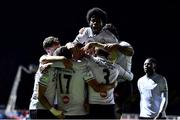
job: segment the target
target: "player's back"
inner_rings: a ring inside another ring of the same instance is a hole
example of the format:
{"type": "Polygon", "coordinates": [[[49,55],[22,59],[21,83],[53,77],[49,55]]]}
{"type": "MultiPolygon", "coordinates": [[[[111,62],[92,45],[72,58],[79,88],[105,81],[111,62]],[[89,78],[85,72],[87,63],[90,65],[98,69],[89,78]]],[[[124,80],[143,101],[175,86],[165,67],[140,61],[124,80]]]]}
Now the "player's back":
{"type": "MultiPolygon", "coordinates": [[[[132,57],[133,56],[128,56],[124,54],[119,51],[116,53],[118,53],[118,57],[116,61],[117,64],[121,65],[121,68],[122,66],[125,70],[130,71],[131,71],[132,57]]],[[[132,46],[130,44],[124,41],[121,41],[119,44],[122,46],[132,46]]]]}
{"type": "Polygon", "coordinates": [[[35,76],[35,80],[33,94],[31,99],[30,108],[28,109],[45,109],[47,108],[43,107],[43,104],[42,106],[38,99],[38,95],[39,83],[42,86],[46,87],[45,95],[48,100],[49,101],[51,105],[53,105],[56,91],[56,73],[54,68],[50,68],[46,71],[48,72],[42,73],[38,70],[35,76]]]}
{"type": "MultiPolygon", "coordinates": [[[[134,56],[128,56],[124,54],[119,51],[117,51],[117,56],[118,56],[115,62],[116,64],[120,65],[123,69],[129,73],[130,77],[131,78],[127,80],[131,81],[133,78],[133,73],[131,72],[132,62],[132,57],[134,56]]],[[[121,41],[119,44],[122,46],[132,46],[130,44],[124,41],[121,41]]],[[[122,78],[122,76],[118,76],[117,80],[120,82],[122,82],[126,80],[127,79],[122,78]]]]}
{"type": "Polygon", "coordinates": [[[104,30],[102,31],[96,36],[95,36],[94,40],[95,38],[95,42],[106,43],[118,43],[118,39],[114,36],[116,35],[114,35],[108,30],[104,30]]]}
{"type": "Polygon", "coordinates": [[[58,68],[57,67],[58,75],[58,82],[57,84],[58,88],[59,102],[59,106],[64,110],[64,114],[67,115],[86,115],[87,113],[84,108],[84,101],[85,103],[87,89],[85,85],[85,79],[89,79],[92,77],[86,77],[88,73],[85,66],[80,63],[81,61],[77,62],[73,62],[73,66],[72,69],[58,68]]]}
{"type": "MultiPolygon", "coordinates": [[[[106,59],[105,59],[102,57],[94,57],[89,63],[89,67],[90,67],[98,83],[107,84],[114,82],[117,78],[118,74],[119,74],[118,65],[117,66],[106,59]]],[[[90,87],[89,88],[89,100],[90,104],[114,104],[114,100],[113,93],[114,89],[108,90],[110,91],[100,93],[96,92],[90,87]]]]}

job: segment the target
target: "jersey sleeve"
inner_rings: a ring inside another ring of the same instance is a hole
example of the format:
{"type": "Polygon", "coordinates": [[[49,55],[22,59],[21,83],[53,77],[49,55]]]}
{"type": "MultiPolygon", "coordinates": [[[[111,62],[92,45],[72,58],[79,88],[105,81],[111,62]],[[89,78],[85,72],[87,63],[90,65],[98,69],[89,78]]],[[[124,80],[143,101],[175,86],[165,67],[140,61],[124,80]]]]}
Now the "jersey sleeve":
{"type": "Polygon", "coordinates": [[[83,71],[83,78],[86,82],[87,81],[91,80],[95,78],[93,73],[87,65],[86,67],[83,71]]]}
{"type": "Polygon", "coordinates": [[[92,31],[90,27],[85,27],[83,32],[79,33],[76,37],[73,42],[76,43],[76,42],[84,44],[90,41],[95,41],[93,40],[92,39],[93,36],[92,31]]]}
{"type": "Polygon", "coordinates": [[[140,92],[141,92],[140,81],[140,79],[138,79],[137,83],[137,87],[139,91],[140,92]]]}
{"type": "Polygon", "coordinates": [[[47,87],[47,86],[49,82],[49,81],[53,79],[53,72],[52,74],[53,70],[52,72],[53,69],[51,68],[49,69],[45,72],[42,73],[39,79],[39,84],[43,86],[47,87]]]}
{"type": "Polygon", "coordinates": [[[116,64],[116,68],[117,67],[119,71],[119,75],[118,78],[120,78],[130,81],[132,80],[134,76],[132,72],[127,71],[123,69],[120,65],[116,64]]]}
{"type": "Polygon", "coordinates": [[[123,41],[122,40],[119,44],[119,45],[129,47],[131,47],[130,43],[123,41]]]}
{"type": "Polygon", "coordinates": [[[83,32],[78,34],[74,40],[73,42],[74,42],[77,43],[75,42],[82,43],[83,44],[87,38],[87,34],[86,36],[87,32],[87,28],[86,30],[85,28],[83,32]]]}
{"type": "Polygon", "coordinates": [[[161,84],[160,82],[160,87],[161,91],[168,91],[168,89],[167,82],[165,77],[162,77],[161,84]]]}
{"type": "Polygon", "coordinates": [[[115,37],[113,33],[112,33],[108,30],[104,30],[102,31],[95,37],[95,41],[97,42],[104,43],[118,43],[118,39],[115,37]]]}
{"type": "Polygon", "coordinates": [[[42,55],[39,59],[40,64],[44,58],[45,59],[47,56],[48,55],[42,55]]]}
{"type": "Polygon", "coordinates": [[[64,63],[60,61],[56,61],[52,63],[54,64],[51,65],[51,67],[58,68],[65,68],[64,63]]]}

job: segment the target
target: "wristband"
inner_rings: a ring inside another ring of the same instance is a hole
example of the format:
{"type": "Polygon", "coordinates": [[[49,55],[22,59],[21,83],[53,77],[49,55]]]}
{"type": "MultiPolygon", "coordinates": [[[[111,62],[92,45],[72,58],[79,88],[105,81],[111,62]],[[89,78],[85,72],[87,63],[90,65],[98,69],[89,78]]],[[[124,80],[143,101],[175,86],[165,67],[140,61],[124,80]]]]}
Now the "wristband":
{"type": "Polygon", "coordinates": [[[49,109],[52,114],[56,116],[57,116],[61,115],[61,111],[57,110],[53,107],[52,107],[49,109]]]}

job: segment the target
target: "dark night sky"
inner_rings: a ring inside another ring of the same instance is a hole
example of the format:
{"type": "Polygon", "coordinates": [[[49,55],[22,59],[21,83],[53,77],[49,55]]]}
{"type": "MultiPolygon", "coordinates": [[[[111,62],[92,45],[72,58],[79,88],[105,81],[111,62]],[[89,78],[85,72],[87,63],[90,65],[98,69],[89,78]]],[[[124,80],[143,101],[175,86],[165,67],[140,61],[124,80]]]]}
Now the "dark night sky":
{"type": "Polygon", "coordinates": [[[143,75],[143,71],[142,66],[145,59],[150,56],[154,57],[158,60],[159,64],[158,72],[166,77],[169,85],[170,95],[173,88],[177,86],[178,78],[178,67],[179,61],[178,57],[179,53],[177,41],[180,40],[179,7],[179,1],[177,0],[150,1],[142,0],[138,1],[132,0],[93,0],[76,0],[54,1],[35,1],[7,1],[0,4],[0,28],[1,42],[0,46],[1,54],[0,64],[1,68],[0,73],[0,78],[1,82],[0,87],[1,95],[0,100],[0,104],[6,104],[17,69],[19,65],[27,66],[32,63],[38,63],[39,58],[44,52],[42,48],[42,42],[45,37],[52,35],[60,38],[63,44],[74,39],[77,34],[79,29],[84,26],[88,26],[85,18],[87,10],[93,7],[99,7],[103,9],[107,12],[109,22],[111,22],[117,27],[121,39],[131,43],[135,50],[135,54],[133,60],[133,65],[132,70],[135,76],[134,80],[134,84],[136,87],[136,82],[139,77],[143,75]]]}

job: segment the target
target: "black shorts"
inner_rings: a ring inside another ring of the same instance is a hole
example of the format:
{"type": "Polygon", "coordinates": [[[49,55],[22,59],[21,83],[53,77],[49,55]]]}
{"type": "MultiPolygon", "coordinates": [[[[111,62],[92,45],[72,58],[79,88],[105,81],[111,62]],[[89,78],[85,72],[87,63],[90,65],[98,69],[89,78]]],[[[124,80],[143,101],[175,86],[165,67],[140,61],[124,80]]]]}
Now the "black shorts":
{"type": "Polygon", "coordinates": [[[30,115],[30,119],[57,119],[57,117],[56,117],[48,110],[42,110],[39,109],[35,110],[31,110],[29,111],[30,115]]]}
{"type": "Polygon", "coordinates": [[[68,116],[70,115],[65,115],[65,119],[88,119],[90,117],[87,115],[74,115],[68,116]]]}
{"type": "Polygon", "coordinates": [[[102,105],[98,104],[90,104],[89,108],[90,107],[89,111],[90,109],[89,115],[90,119],[116,119],[115,110],[115,104],[102,105]]]}

